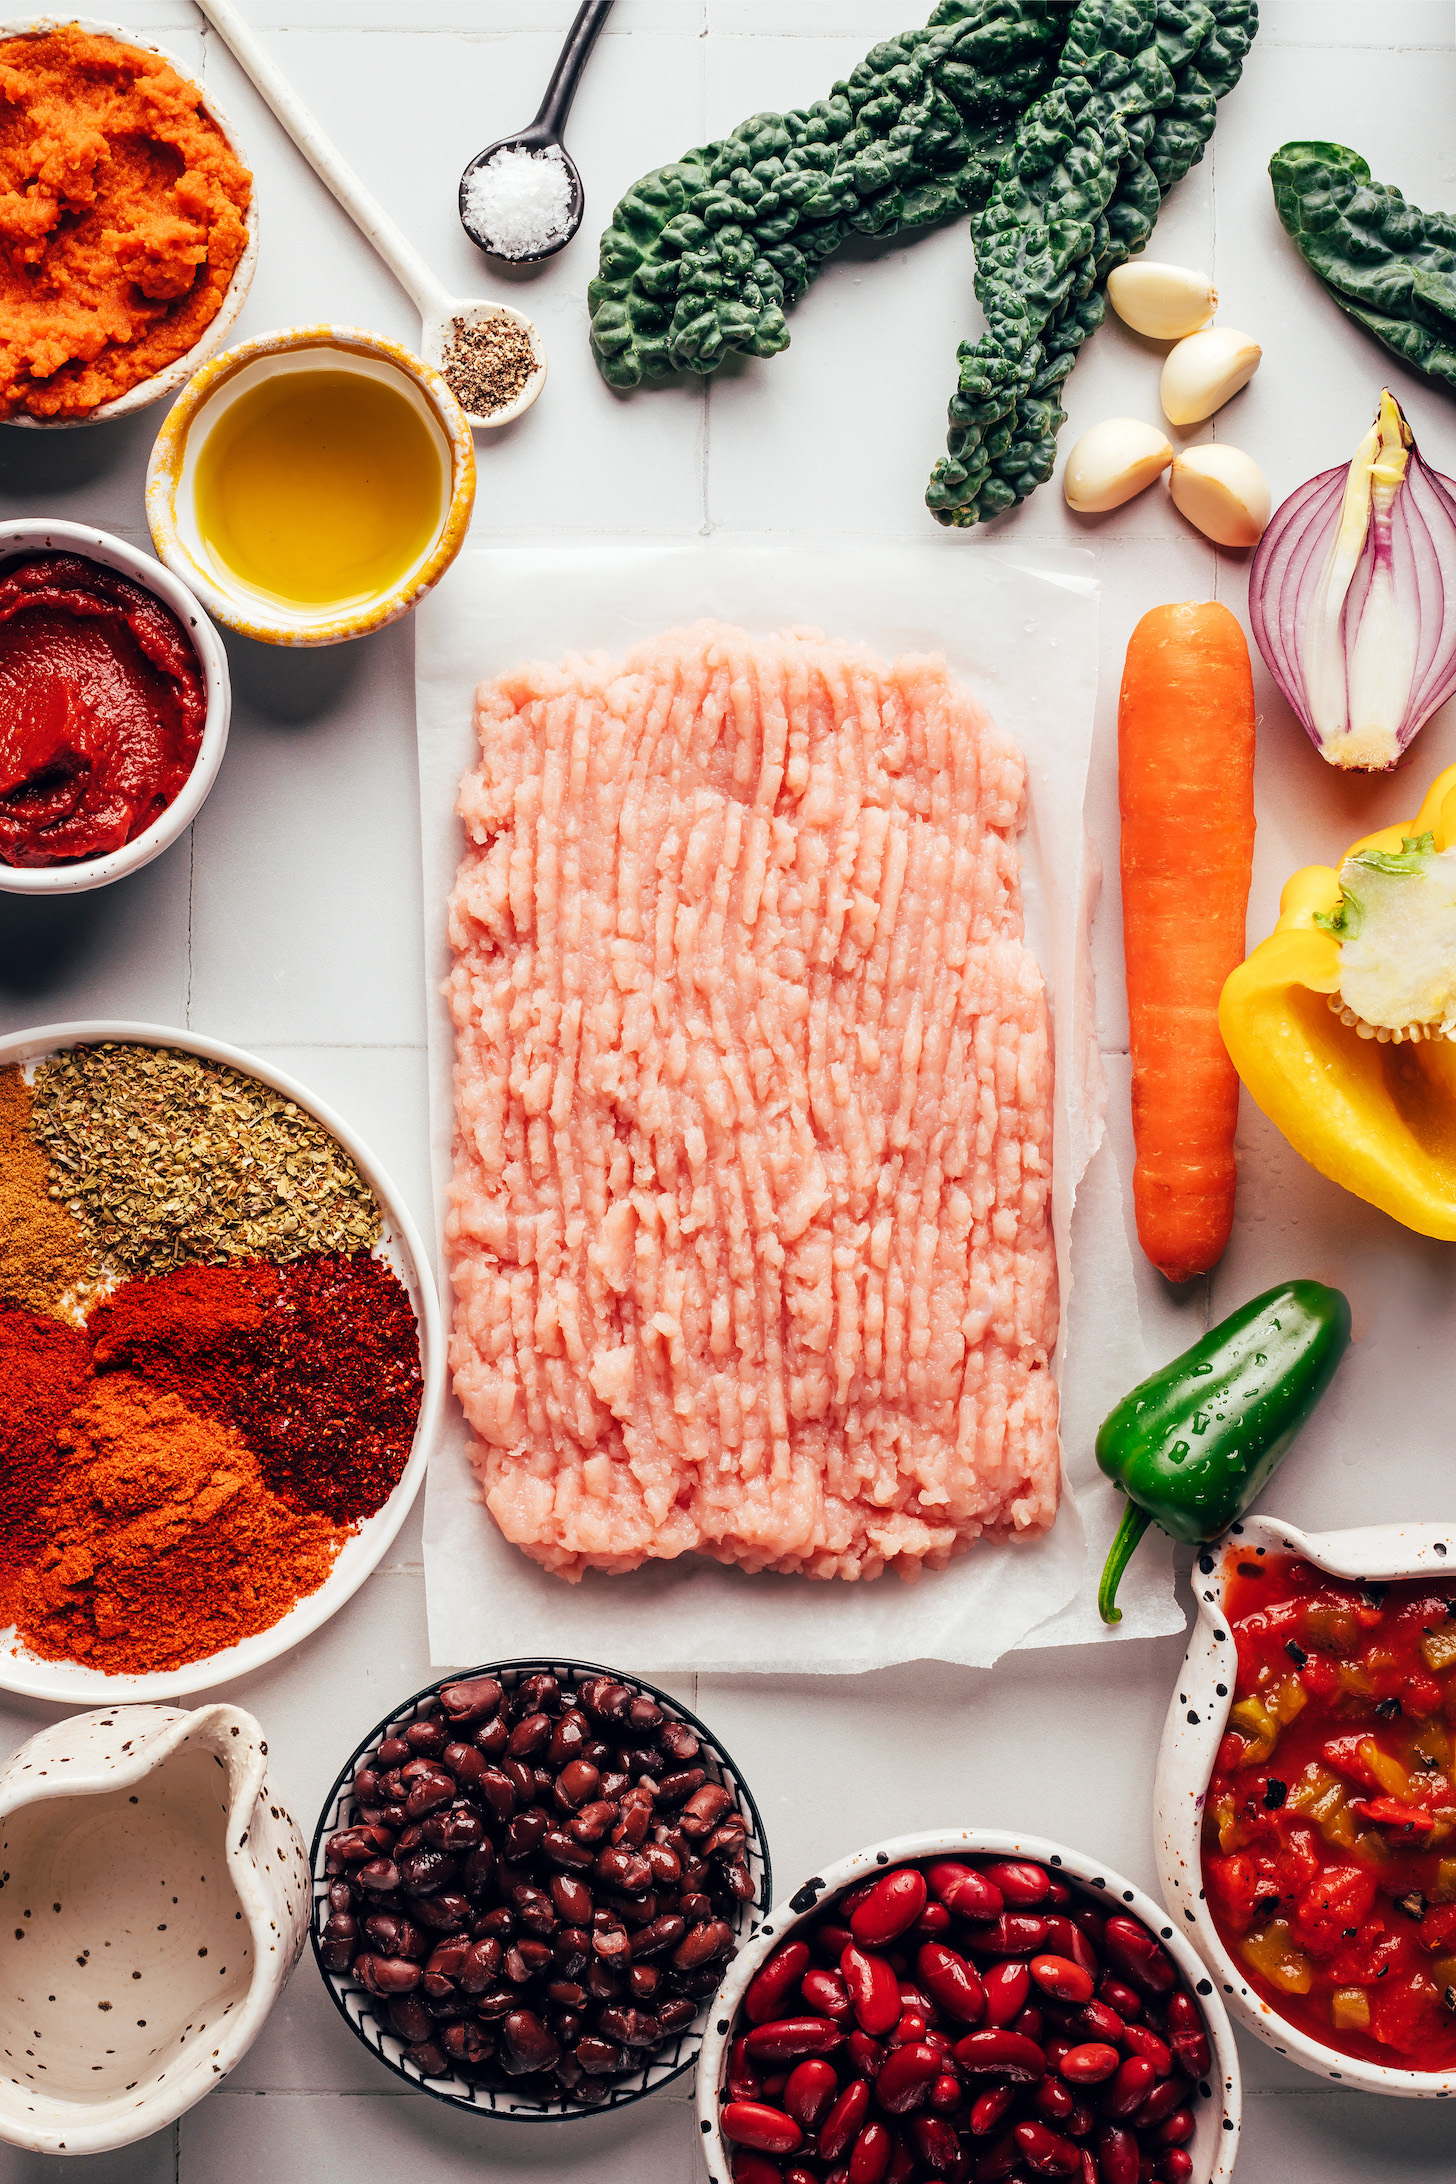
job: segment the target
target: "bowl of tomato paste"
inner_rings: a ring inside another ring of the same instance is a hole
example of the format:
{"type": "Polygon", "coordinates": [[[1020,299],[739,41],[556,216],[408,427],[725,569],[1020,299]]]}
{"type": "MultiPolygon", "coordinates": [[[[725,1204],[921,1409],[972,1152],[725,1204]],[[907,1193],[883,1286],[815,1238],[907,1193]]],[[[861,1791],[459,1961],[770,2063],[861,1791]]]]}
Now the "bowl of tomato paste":
{"type": "Polygon", "coordinates": [[[1272,1518],[1247,1518],[1201,1555],[1193,1577],[1200,1613],[1165,1726],[1156,1787],[1158,1851],[1164,1896],[1214,1975],[1236,2020],[1280,2053],[1321,2076],[1404,2097],[1448,2097],[1456,2092],[1456,1530],[1420,1523],[1311,1535],[1272,1518]]]}
{"type": "Polygon", "coordinates": [[[140,868],[164,851],[194,819],[218,774],[227,740],[231,696],[226,653],[198,600],[178,577],[119,538],[80,524],[28,520],[0,525],[0,892],[70,894],[105,885],[140,868]]]}

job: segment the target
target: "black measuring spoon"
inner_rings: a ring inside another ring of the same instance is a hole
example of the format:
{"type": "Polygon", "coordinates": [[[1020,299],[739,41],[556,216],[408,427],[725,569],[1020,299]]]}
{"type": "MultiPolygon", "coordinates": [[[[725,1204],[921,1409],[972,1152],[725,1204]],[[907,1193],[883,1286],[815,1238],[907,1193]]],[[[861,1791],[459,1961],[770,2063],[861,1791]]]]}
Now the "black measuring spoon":
{"type": "Polygon", "coordinates": [[[525,130],[489,145],[470,162],[462,175],[459,200],[461,222],[470,238],[483,252],[514,264],[539,262],[555,254],[571,240],[581,225],[585,207],[584,190],[579,173],[562,140],[564,127],[585,64],[613,0],[583,0],[563,47],[537,116],[525,130]],[[571,200],[563,228],[537,251],[504,253],[472,221],[467,210],[467,192],[471,177],[500,152],[518,149],[536,153],[553,147],[560,152],[566,168],[571,200]]]}

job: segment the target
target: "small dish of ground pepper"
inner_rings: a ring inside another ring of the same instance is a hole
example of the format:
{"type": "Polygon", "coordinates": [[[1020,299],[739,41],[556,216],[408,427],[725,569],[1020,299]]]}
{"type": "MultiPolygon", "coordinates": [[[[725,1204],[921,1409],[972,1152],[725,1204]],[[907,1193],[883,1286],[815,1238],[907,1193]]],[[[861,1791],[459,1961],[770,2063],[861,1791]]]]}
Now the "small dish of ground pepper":
{"type": "Polygon", "coordinates": [[[328,1618],[364,1580],[398,1530],[419,1486],[443,1391],[444,1353],[429,1265],[407,1212],[360,1142],[288,1078],[219,1043],[127,1024],[56,1026],[0,1042],[0,1375],[19,1396],[0,1419],[0,1630],[0,1686],[77,1702],[117,1693],[139,1698],[214,1686],[276,1657],[328,1618]]]}

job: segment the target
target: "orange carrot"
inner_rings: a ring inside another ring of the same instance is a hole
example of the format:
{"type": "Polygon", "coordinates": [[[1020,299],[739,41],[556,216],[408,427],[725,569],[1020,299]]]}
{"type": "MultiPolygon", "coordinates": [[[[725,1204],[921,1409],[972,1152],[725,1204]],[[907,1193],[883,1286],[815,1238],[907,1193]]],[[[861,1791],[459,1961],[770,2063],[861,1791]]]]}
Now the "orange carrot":
{"type": "Polygon", "coordinates": [[[1223,981],[1243,959],[1253,843],[1254,701],[1248,647],[1235,616],[1220,604],[1186,602],[1154,609],[1140,620],[1129,643],[1119,705],[1119,784],[1124,935],[1131,1040],[1133,1128],[1137,1152],[1134,1193],[1138,1237],[1149,1259],[1173,1282],[1211,1270],[1223,1253],[1232,1227],[1236,1178],[1234,1148],[1240,1082],[1220,1038],[1216,1013],[1223,981]]]}

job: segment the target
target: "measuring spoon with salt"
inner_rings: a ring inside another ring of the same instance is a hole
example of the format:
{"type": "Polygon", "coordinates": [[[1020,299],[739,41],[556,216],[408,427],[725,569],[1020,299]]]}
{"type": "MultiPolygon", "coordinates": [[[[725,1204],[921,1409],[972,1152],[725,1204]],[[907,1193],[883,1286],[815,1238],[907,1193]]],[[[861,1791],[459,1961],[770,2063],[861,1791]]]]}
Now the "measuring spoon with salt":
{"type": "Polygon", "coordinates": [[[537,116],[527,128],[482,150],[465,168],[460,185],[460,217],[465,231],[482,251],[512,264],[538,263],[556,254],[574,237],[582,222],[586,200],[579,172],[563,142],[564,129],[583,69],[614,0],[584,0],[566,39],[537,116]],[[484,192],[488,185],[487,169],[500,155],[518,152],[538,158],[553,155],[564,166],[569,201],[561,227],[552,230],[542,247],[507,251],[485,226],[484,192]]]}
{"type": "Polygon", "coordinates": [[[290,137],[417,307],[422,321],[421,353],[457,393],[472,427],[494,429],[521,415],[536,400],[546,379],[546,352],[535,322],[511,305],[484,299],[451,297],[427,263],[343,159],[230,0],[197,0],[198,8],[218,32],[290,137]],[[456,386],[466,387],[476,364],[469,351],[469,334],[494,322],[509,322],[525,332],[534,359],[531,374],[514,398],[491,410],[474,410],[456,386]]]}

